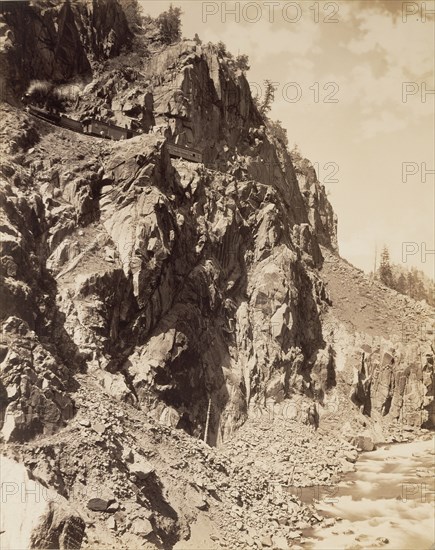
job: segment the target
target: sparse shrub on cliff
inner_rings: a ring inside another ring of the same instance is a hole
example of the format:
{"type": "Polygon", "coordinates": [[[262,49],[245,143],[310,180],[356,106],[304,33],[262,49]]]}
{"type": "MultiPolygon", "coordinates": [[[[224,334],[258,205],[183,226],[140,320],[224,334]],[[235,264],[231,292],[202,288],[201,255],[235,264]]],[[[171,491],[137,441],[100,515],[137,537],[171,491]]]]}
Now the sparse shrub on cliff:
{"type": "Polygon", "coordinates": [[[236,57],[234,63],[235,68],[240,70],[244,72],[246,72],[250,69],[249,62],[249,57],[245,54],[241,54],[236,57]]]}
{"type": "Polygon", "coordinates": [[[297,143],[294,143],[293,148],[290,152],[290,154],[293,164],[298,163],[303,160],[303,157],[300,151],[299,146],[297,143]]]}
{"type": "Polygon", "coordinates": [[[282,126],[282,122],[279,120],[273,121],[267,118],[267,126],[269,130],[273,137],[277,140],[286,148],[288,148],[288,141],[287,130],[282,126]]]}
{"type": "Polygon", "coordinates": [[[158,42],[160,37],[160,33],[158,23],[157,25],[157,20],[149,15],[142,16],[142,21],[141,25],[143,34],[146,39],[151,42],[158,42]]]}
{"type": "Polygon", "coordinates": [[[226,60],[228,67],[233,70],[240,70],[245,73],[250,69],[249,62],[249,57],[245,54],[241,54],[234,57],[232,53],[228,51],[226,46],[224,42],[219,41],[216,46],[218,55],[226,60]]]}
{"type": "Polygon", "coordinates": [[[218,55],[222,57],[232,57],[232,54],[226,50],[228,49],[223,41],[219,41],[216,46],[218,55]]]}
{"type": "Polygon", "coordinates": [[[181,8],[177,7],[173,7],[171,3],[168,11],[161,13],[157,18],[157,22],[159,29],[160,33],[160,37],[163,43],[167,44],[171,44],[178,41],[181,37],[181,18],[182,12],[181,8]]]}

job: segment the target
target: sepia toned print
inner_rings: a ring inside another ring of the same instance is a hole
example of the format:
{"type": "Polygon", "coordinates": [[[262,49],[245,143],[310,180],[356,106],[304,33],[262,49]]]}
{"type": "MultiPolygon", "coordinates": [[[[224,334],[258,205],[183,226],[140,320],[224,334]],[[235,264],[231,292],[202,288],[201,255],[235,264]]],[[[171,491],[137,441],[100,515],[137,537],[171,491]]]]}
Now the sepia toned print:
{"type": "Polygon", "coordinates": [[[435,2],[384,0],[291,1],[111,0],[13,0],[0,2],[0,208],[0,449],[0,549],[342,550],[358,549],[427,550],[435,547],[435,486],[434,105],[435,2]]]}

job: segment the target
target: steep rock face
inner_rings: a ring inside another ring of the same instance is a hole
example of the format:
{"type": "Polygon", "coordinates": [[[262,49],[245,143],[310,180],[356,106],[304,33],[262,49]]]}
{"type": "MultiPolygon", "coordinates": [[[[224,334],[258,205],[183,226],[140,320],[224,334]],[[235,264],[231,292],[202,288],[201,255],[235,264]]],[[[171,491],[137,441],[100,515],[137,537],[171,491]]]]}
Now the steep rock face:
{"type": "MultiPolygon", "coordinates": [[[[251,406],[270,398],[280,401],[300,392],[321,402],[336,382],[335,350],[322,325],[330,300],[322,278],[322,254],[318,244],[337,250],[336,217],[310,162],[296,155],[292,157],[266,127],[254,104],[244,74],[233,70],[215,47],[182,40],[174,45],[159,48],[135,68],[117,68],[117,59],[86,88],[77,107],[77,116],[93,115],[151,132],[123,143],[112,144],[41,125],[42,140],[27,159],[20,154],[40,137],[11,140],[8,152],[17,155],[3,174],[7,183],[5,201],[7,244],[4,319],[20,318],[36,341],[56,343],[51,351],[74,372],[86,365],[120,398],[151,409],[193,433],[202,434],[209,402],[212,412],[211,441],[218,441],[244,420],[251,406]],[[167,140],[202,150],[204,166],[169,159],[167,140]],[[59,153],[40,160],[47,148],[54,146],[59,153]],[[20,284],[9,280],[14,271],[20,284]]],[[[65,79],[85,69],[88,53],[97,58],[116,54],[129,33],[117,3],[93,0],[92,4],[57,5],[40,11],[27,5],[3,15],[12,27],[24,16],[42,26],[32,38],[51,32],[56,50],[35,48],[39,69],[52,79],[65,79]],[[79,53],[70,59],[73,46],[79,53]],[[106,49],[108,39],[115,49],[106,49]]],[[[368,356],[354,395],[357,402],[369,384],[363,378],[377,360],[368,356]]],[[[28,60],[28,52],[12,40],[11,52],[19,59],[28,60]]],[[[374,397],[374,409],[385,410],[389,397],[374,397]]]]}
{"type": "MultiPolygon", "coordinates": [[[[3,334],[0,377],[2,397],[1,408],[3,435],[6,440],[24,440],[38,433],[51,433],[66,423],[73,415],[73,403],[67,392],[72,386],[71,372],[62,360],[68,356],[68,367],[80,368],[82,355],[73,344],[70,337],[63,329],[63,321],[56,306],[54,280],[45,267],[46,252],[44,241],[45,231],[51,220],[45,216],[46,211],[41,194],[32,189],[31,173],[13,162],[4,162],[2,169],[2,189],[0,195],[2,210],[1,220],[2,246],[0,294],[2,305],[1,317],[3,334]],[[6,184],[5,174],[11,184],[6,184]]],[[[28,148],[39,137],[34,127],[22,118],[21,129],[7,132],[13,149],[28,148]]],[[[8,119],[5,112],[4,120],[7,128],[8,119]]],[[[6,160],[4,148],[2,154],[6,160]]]]}
{"type": "Polygon", "coordinates": [[[82,43],[87,53],[97,60],[102,60],[119,55],[123,49],[129,46],[131,42],[132,34],[130,30],[123,10],[117,0],[89,0],[86,2],[79,2],[72,4],[72,9],[76,26],[82,43]]]}
{"type": "MultiPolygon", "coordinates": [[[[120,123],[118,105],[122,106],[123,116],[135,121],[143,103],[153,107],[155,134],[108,147],[99,164],[89,159],[86,170],[50,168],[58,180],[55,191],[63,213],[47,233],[48,267],[55,276],[66,329],[90,364],[108,369],[113,377],[120,368],[128,383],[114,386],[132,402],[153,400],[175,408],[183,426],[202,432],[208,400],[214,394],[212,431],[214,440],[229,432],[246,416],[251,398],[262,400],[266,384],[270,394],[288,395],[294,382],[298,392],[311,392],[308,373],[316,362],[316,352],[324,345],[318,313],[326,297],[321,280],[306,268],[321,265],[321,254],[307,218],[289,155],[275,146],[253,104],[245,77],[231,73],[212,47],[200,48],[187,40],[163,50],[146,64],[145,80],[134,71],[118,73],[122,78],[109,77],[94,83],[87,93],[98,95],[92,112],[100,114],[111,105],[116,123],[120,123]],[[182,162],[172,167],[163,143],[165,139],[203,148],[207,169],[198,169],[182,162]],[[87,228],[74,230],[74,216],[87,228]],[[247,347],[245,339],[253,339],[254,344],[247,347]],[[148,74],[154,79],[147,90],[148,74]],[[141,96],[135,91],[144,84],[141,96]],[[109,285],[116,291],[106,293],[109,285]]],[[[88,99],[85,95],[80,111],[85,112],[88,99]]],[[[106,373],[101,383],[113,386],[106,373]]]]}
{"type": "Polygon", "coordinates": [[[2,479],[1,493],[2,503],[0,518],[0,527],[2,535],[2,546],[6,548],[48,548],[73,549],[81,547],[85,529],[85,522],[71,507],[65,498],[36,481],[26,468],[17,462],[0,455],[2,479]]]}
{"type": "Polygon", "coordinates": [[[5,441],[24,441],[40,433],[50,435],[65,425],[74,415],[73,401],[66,391],[72,389],[70,373],[60,362],[54,350],[48,346],[44,346],[25,322],[15,317],[10,317],[3,324],[3,332],[1,374],[0,388],[2,400],[0,412],[2,425],[2,436],[5,441]]]}
{"type": "Polygon", "coordinates": [[[95,80],[89,90],[83,96],[79,113],[86,116],[98,114],[109,120],[148,131],[152,127],[154,132],[164,135],[171,141],[199,149],[207,166],[233,175],[237,178],[253,179],[265,185],[272,185],[277,188],[289,214],[289,224],[308,223],[306,207],[298,186],[296,176],[289,154],[267,132],[264,123],[253,102],[247,80],[242,72],[235,72],[229,68],[215,46],[209,45],[201,46],[192,41],[185,40],[155,52],[139,69],[117,69],[95,80]]]}
{"type": "MultiPolygon", "coordinates": [[[[384,423],[433,426],[433,349],[430,344],[432,310],[371,282],[337,255],[335,215],[311,164],[306,159],[292,158],[267,128],[254,105],[244,75],[232,71],[214,47],[183,41],[168,47],[158,47],[151,57],[128,64],[129,56],[111,60],[83,92],[73,116],[95,115],[142,130],[144,134],[123,142],[111,142],[57,128],[9,106],[2,105],[1,230],[2,249],[0,286],[2,337],[0,348],[0,423],[5,451],[22,455],[37,482],[55,489],[59,494],[86,507],[89,547],[132,548],[140,544],[173,546],[178,539],[187,537],[198,510],[222,513],[219,531],[233,531],[225,547],[234,547],[241,535],[236,523],[244,513],[244,524],[282,515],[281,497],[271,502],[268,481],[278,475],[283,484],[292,476],[301,485],[336,481],[338,473],[349,470],[349,463],[334,447],[341,431],[357,445],[371,446],[374,433],[385,439],[384,423]],[[235,440],[230,462],[223,459],[231,434],[246,422],[246,441],[263,450],[254,465],[235,440]],[[204,153],[203,165],[169,157],[170,141],[198,148],[204,153]],[[280,422],[263,438],[264,417],[280,413],[280,422]],[[203,440],[223,447],[211,450],[203,440]],[[303,471],[308,452],[310,472],[303,471]],[[423,321],[424,331],[414,327],[423,321]]],[[[84,527],[75,513],[43,508],[42,529],[27,529],[23,545],[69,547],[80,543],[64,536],[71,526],[84,527]]],[[[104,55],[104,36],[117,11],[96,17],[93,29],[81,6],[71,6],[84,52],[96,47],[94,56],[104,55]]],[[[294,502],[289,524],[278,528],[287,536],[301,518],[312,519],[294,502]]],[[[260,534],[268,537],[267,519],[260,534]]],[[[95,10],[107,4],[93,2],[95,10]]]]}
{"type": "Polygon", "coordinates": [[[401,425],[434,426],[434,330],[433,309],[423,302],[416,302],[384,286],[376,281],[371,281],[357,269],[324,249],[323,253],[325,260],[322,271],[332,302],[323,323],[326,338],[335,349],[337,377],[344,383],[345,392],[366,417],[379,421],[383,419],[398,421],[401,425]]]}
{"type": "MultiPolygon", "coordinates": [[[[367,403],[375,411],[383,416],[389,415],[407,425],[433,425],[433,402],[434,396],[433,389],[434,383],[433,352],[427,343],[404,346],[398,345],[380,345],[379,349],[371,350],[367,347],[359,375],[359,380],[355,387],[354,398],[366,407],[367,403]]],[[[372,410],[363,410],[367,415],[372,415],[372,410]]]]}
{"type": "Polygon", "coordinates": [[[108,308],[107,283],[102,280],[98,296],[95,260],[87,263],[94,273],[87,273],[86,260],[63,270],[56,278],[60,287],[67,284],[74,302],[72,309],[63,301],[67,327],[72,331],[78,315],[81,327],[73,341],[83,351],[89,348],[85,342],[91,338],[97,347],[95,361],[113,371],[120,368],[130,383],[133,395],[144,407],[152,400],[175,408],[185,429],[202,434],[209,397],[213,402],[212,439],[219,439],[245,418],[250,399],[264,400],[264,387],[269,383],[271,394],[288,395],[290,391],[310,392],[310,383],[304,380],[312,367],[311,361],[323,343],[318,309],[322,299],[322,285],[315,275],[307,273],[299,243],[280,220],[285,216],[277,193],[252,181],[238,182],[234,177],[179,162],[172,167],[161,141],[150,136],[112,147],[112,154],[104,169],[112,180],[102,187],[98,218],[115,246],[112,255],[115,270],[121,271],[115,287],[125,288],[108,308]],[[83,302],[92,303],[89,318],[82,317],[83,302]],[[110,328],[95,335],[97,325],[110,328]],[[106,304],[104,309],[94,307],[104,299],[106,304]],[[248,198],[256,205],[255,210],[246,202],[248,198]]]}
{"type": "MultiPolygon", "coordinates": [[[[86,367],[95,374],[101,385],[116,396],[198,436],[203,436],[209,407],[211,412],[209,442],[220,442],[248,417],[249,411],[271,399],[278,402],[301,393],[313,398],[321,405],[337,383],[337,349],[323,322],[331,301],[323,280],[321,244],[336,248],[336,218],[310,163],[302,158],[294,160],[263,126],[243,75],[231,71],[213,47],[184,41],[163,49],[144,62],[143,71],[127,68],[99,76],[83,95],[77,112],[87,114],[93,97],[93,113],[120,122],[118,117],[143,126],[145,114],[154,131],[124,142],[112,143],[55,129],[48,124],[40,124],[41,140],[26,158],[21,154],[32,142],[17,138],[8,149],[16,153],[3,177],[9,183],[8,240],[14,242],[6,269],[16,269],[23,284],[14,286],[6,277],[4,294],[11,297],[3,319],[14,316],[25,321],[37,340],[56,342],[53,352],[73,373],[86,367]],[[204,155],[204,166],[170,159],[166,145],[169,140],[200,148],[204,155]],[[39,316],[46,323],[47,317],[37,303],[42,292],[56,322],[43,329],[33,321],[39,316]],[[43,273],[29,279],[31,259],[37,257],[36,268],[43,273]]],[[[356,388],[346,390],[350,405],[353,397],[356,406],[374,400],[363,410],[396,411],[401,408],[397,388],[382,396],[365,381],[377,362],[375,354],[360,371],[356,388]],[[391,392],[397,392],[393,408],[389,406],[391,392]]],[[[427,406],[428,397],[414,400],[415,410],[427,406]]],[[[23,406],[17,396],[16,404],[7,405],[18,415],[23,406]]],[[[402,363],[405,370],[414,356],[405,354],[402,363]]],[[[45,431],[43,421],[37,431],[45,431]]]]}
{"type": "Polygon", "coordinates": [[[349,397],[364,415],[377,421],[383,418],[394,420],[403,425],[420,426],[433,426],[433,402],[434,398],[433,387],[434,382],[433,353],[428,341],[405,345],[393,338],[393,341],[359,334],[353,335],[347,333],[346,342],[346,350],[341,349],[341,342],[336,344],[338,352],[344,358],[343,371],[339,374],[347,384],[349,397]]]}
{"type": "MultiPolygon", "coordinates": [[[[228,435],[246,416],[250,402],[264,399],[266,385],[270,395],[286,396],[293,391],[311,392],[309,373],[315,364],[317,351],[324,346],[319,315],[325,295],[321,280],[306,267],[320,262],[320,251],[307,223],[304,230],[282,221],[291,219],[279,189],[181,161],[171,162],[162,137],[149,135],[114,145],[62,131],[63,142],[47,124],[40,129],[49,132],[28,158],[20,159],[22,174],[34,173],[34,190],[40,198],[33,237],[26,235],[28,224],[14,228],[23,247],[34,247],[56,290],[49,300],[71,342],[55,340],[73,373],[84,362],[100,376],[102,385],[113,388],[121,398],[156,410],[156,414],[169,415],[160,405],[176,410],[180,425],[193,433],[203,433],[208,400],[212,399],[211,442],[228,435]],[[53,140],[57,140],[56,153],[40,164],[40,154],[53,140]],[[65,160],[70,154],[72,141],[76,158],[66,165],[65,160]]],[[[21,317],[35,310],[31,291],[38,294],[40,285],[27,283],[28,271],[22,264],[19,272],[30,290],[21,310],[19,300],[11,300],[11,308],[3,314],[21,317]]],[[[29,199],[20,202],[21,190],[11,188],[13,203],[27,205],[29,199]]],[[[40,340],[44,332],[30,318],[26,322],[40,340]]],[[[20,264],[26,256],[16,257],[12,249],[10,261],[20,264]]],[[[13,284],[5,279],[5,292],[13,292],[13,284]]],[[[13,184],[14,161],[6,179],[13,184]]],[[[23,215],[10,213],[10,221],[23,215]]]]}
{"type": "Polygon", "coordinates": [[[13,92],[17,94],[21,93],[32,79],[64,82],[74,77],[90,78],[91,72],[91,59],[104,59],[120,53],[122,47],[128,44],[131,36],[123,11],[116,0],[93,0],[88,2],[53,2],[50,6],[34,4],[27,2],[3,2],[2,7],[2,27],[7,39],[3,45],[3,59],[6,65],[3,69],[7,76],[5,86],[10,86],[13,92]]]}
{"type": "Polygon", "coordinates": [[[297,152],[293,152],[291,158],[296,174],[301,193],[304,198],[305,207],[307,211],[310,224],[313,228],[320,244],[324,246],[329,247],[338,253],[337,224],[337,217],[327,197],[325,188],[318,180],[315,169],[309,160],[304,158],[297,152]]]}

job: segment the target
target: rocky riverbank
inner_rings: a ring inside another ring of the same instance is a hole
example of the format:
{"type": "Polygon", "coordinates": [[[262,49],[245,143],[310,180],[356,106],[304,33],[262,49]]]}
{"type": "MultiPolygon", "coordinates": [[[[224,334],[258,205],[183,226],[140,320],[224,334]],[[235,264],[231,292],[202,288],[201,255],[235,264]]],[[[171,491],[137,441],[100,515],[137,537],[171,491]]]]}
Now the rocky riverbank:
{"type": "MultiPolygon", "coordinates": [[[[31,493],[37,483],[41,502],[48,506],[43,515],[61,508],[64,523],[73,527],[65,528],[65,536],[81,538],[82,548],[150,548],[161,545],[165,547],[187,548],[200,540],[211,548],[275,548],[280,549],[297,548],[307,542],[307,532],[314,528],[330,528],[337,520],[324,515],[313,504],[335,497],[344,473],[354,472],[359,453],[357,447],[342,437],[338,430],[325,433],[296,417],[289,418],[290,403],[285,417],[275,410],[274,417],[265,409],[246,424],[220,448],[214,448],[180,430],[165,426],[129,404],[120,404],[100,388],[97,379],[84,375],[78,378],[80,387],[74,396],[78,412],[66,429],[55,435],[32,442],[4,447],[2,453],[24,465],[29,473],[19,492],[6,495],[10,504],[18,499],[26,504],[19,513],[25,526],[34,523],[35,509],[31,493]]],[[[42,531],[46,541],[53,539],[57,526],[55,522],[50,530],[42,531]]],[[[15,540],[7,528],[4,540],[15,540]]],[[[403,437],[411,437],[411,432],[405,431],[403,437]]],[[[13,477],[9,483],[19,483],[13,477]]]]}

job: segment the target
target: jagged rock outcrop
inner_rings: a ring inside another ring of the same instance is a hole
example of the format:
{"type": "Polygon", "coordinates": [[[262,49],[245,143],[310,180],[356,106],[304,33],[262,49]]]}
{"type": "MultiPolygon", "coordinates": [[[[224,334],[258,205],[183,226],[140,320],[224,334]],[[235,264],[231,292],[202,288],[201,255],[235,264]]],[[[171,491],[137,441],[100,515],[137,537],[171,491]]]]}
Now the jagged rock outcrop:
{"type": "MultiPolygon", "coordinates": [[[[371,280],[338,256],[336,216],[310,161],[287,151],[256,109],[244,74],[232,68],[216,47],[185,40],[169,46],[154,45],[145,57],[115,57],[94,75],[69,113],[76,118],[94,116],[143,132],[130,140],[113,142],[72,132],[35,119],[16,107],[1,105],[1,262],[0,427],[5,451],[25,463],[34,479],[71,501],[77,497],[84,520],[73,512],[44,507],[40,531],[26,528],[25,546],[79,547],[86,520],[88,547],[170,547],[190,535],[190,526],[202,512],[218,513],[223,543],[232,548],[243,533],[245,544],[301,539],[299,530],[319,521],[295,498],[283,516],[282,497],[268,496],[270,476],[281,483],[334,483],[340,473],[353,470],[357,447],[368,449],[405,424],[408,433],[434,423],[433,336],[432,308],[400,296],[371,280]],[[203,164],[170,157],[170,142],[201,149],[203,164]],[[78,543],[67,540],[70,524],[80,532],[78,543]],[[244,456],[254,439],[258,461],[244,456]],[[241,441],[229,438],[245,423],[241,441]]],[[[12,94],[30,62],[28,49],[9,31],[28,18],[37,76],[59,81],[90,74],[93,60],[112,57],[128,44],[129,33],[116,1],[93,2],[5,8],[3,30],[9,63],[3,73],[12,94]],[[40,40],[49,37],[51,46],[41,48],[40,40]]]]}
{"type": "Polygon", "coordinates": [[[325,260],[322,271],[333,305],[325,317],[323,325],[328,340],[335,350],[336,370],[346,387],[345,391],[365,416],[379,422],[384,418],[396,421],[401,425],[434,426],[434,351],[433,340],[434,330],[433,309],[424,302],[417,302],[386,287],[377,281],[371,281],[358,270],[335,255],[323,249],[325,260]]]}
{"type": "Polygon", "coordinates": [[[12,90],[9,95],[22,93],[33,79],[53,81],[59,83],[65,82],[75,77],[90,79],[92,75],[91,63],[94,59],[103,60],[120,53],[122,49],[130,44],[131,34],[124,13],[116,0],[93,0],[89,2],[62,2],[55,1],[47,3],[31,3],[26,1],[2,3],[1,27],[4,38],[2,52],[4,93],[12,90]]]}
{"type": "Polygon", "coordinates": [[[291,155],[291,159],[294,166],[301,193],[304,198],[305,206],[308,213],[310,224],[313,229],[320,244],[333,249],[334,251],[338,252],[338,248],[337,225],[338,221],[331,204],[328,199],[325,188],[318,180],[315,169],[309,160],[302,157],[298,151],[293,151],[291,155]]]}
{"type": "MultiPolygon", "coordinates": [[[[5,175],[11,185],[18,165],[24,179],[33,174],[33,209],[26,214],[30,201],[20,188],[12,190],[11,203],[22,204],[23,212],[8,213],[9,224],[27,253],[19,261],[36,255],[48,286],[51,312],[62,319],[62,334],[56,338],[59,356],[68,357],[73,371],[86,366],[96,372],[103,387],[112,389],[120,398],[165,416],[174,410],[179,426],[199,435],[203,432],[208,402],[213,402],[209,441],[220,441],[245,420],[251,406],[268,398],[283,400],[298,392],[314,397],[319,403],[336,384],[336,351],[324,331],[323,316],[331,302],[322,278],[322,256],[319,243],[336,249],[336,217],[310,163],[300,157],[293,159],[268,131],[253,103],[245,76],[230,69],[215,48],[184,41],[162,49],[145,61],[142,72],[122,70],[119,82],[112,73],[97,78],[84,94],[79,111],[86,115],[91,95],[98,98],[92,112],[109,116],[114,104],[122,105],[122,116],[142,126],[146,113],[152,113],[152,131],[123,143],[108,143],[62,131],[63,142],[56,144],[58,154],[40,162],[39,144],[28,158],[16,158],[5,175]],[[170,159],[165,143],[170,140],[202,149],[205,166],[170,159]],[[25,215],[30,221],[21,225],[13,221],[25,215]]],[[[23,286],[5,285],[11,308],[3,314],[20,317],[35,331],[34,320],[29,318],[42,283],[29,284],[29,268],[17,267],[23,286]]],[[[356,405],[368,383],[362,379],[372,369],[368,365],[360,374],[360,385],[354,390],[356,405]]],[[[49,124],[42,126],[47,145],[57,138],[49,124]]],[[[390,406],[374,397],[374,410],[384,410],[390,406]]],[[[402,361],[405,372],[409,360],[402,361]]],[[[17,261],[11,254],[10,265],[17,261]]],[[[44,333],[36,330],[39,340],[44,333]]]]}
{"type": "Polygon", "coordinates": [[[25,441],[39,433],[50,435],[65,425],[74,415],[73,401],[67,391],[72,387],[70,374],[65,366],[59,363],[58,358],[51,348],[42,344],[24,321],[15,317],[9,317],[3,324],[1,391],[2,395],[0,414],[2,423],[1,435],[5,441],[25,441]]]}
{"type": "Polygon", "coordinates": [[[278,193],[249,180],[238,182],[235,177],[179,163],[174,170],[160,138],[149,136],[111,147],[112,153],[105,163],[99,205],[99,221],[107,236],[88,228],[87,248],[79,245],[76,252],[70,249],[66,261],[56,268],[56,259],[61,259],[62,253],[50,255],[50,265],[55,271],[58,285],[69,289],[60,306],[65,315],[65,327],[82,353],[87,351],[90,364],[125,374],[134,397],[145,407],[151,398],[176,409],[187,429],[202,433],[208,399],[213,398],[212,440],[229,433],[245,417],[250,398],[263,399],[265,385],[274,386],[269,391],[286,395],[292,391],[309,391],[310,384],[302,380],[313,366],[309,363],[323,344],[317,302],[322,300],[322,284],[315,274],[308,274],[302,259],[303,251],[293,244],[294,234],[278,220],[284,215],[278,193]],[[254,211],[246,202],[247,197],[258,206],[254,211]],[[116,293],[107,294],[108,287],[116,288],[116,293]]]}
{"type": "MultiPolygon", "coordinates": [[[[214,45],[199,46],[195,41],[185,40],[156,51],[139,70],[124,68],[115,70],[98,78],[83,96],[79,112],[85,116],[98,114],[117,123],[141,128],[148,131],[151,126],[154,132],[167,137],[174,142],[200,149],[207,166],[233,175],[237,178],[252,179],[266,185],[272,185],[278,189],[288,211],[291,222],[299,224],[308,222],[304,200],[299,191],[295,172],[289,155],[278,141],[268,134],[263,121],[254,104],[245,74],[231,70],[214,45]]],[[[325,192],[319,189],[318,195],[325,192]]]]}
{"type": "Polygon", "coordinates": [[[80,549],[85,531],[85,522],[81,516],[73,510],[65,498],[43,485],[33,477],[31,473],[21,464],[4,456],[0,456],[2,482],[1,487],[1,493],[2,505],[0,515],[0,526],[3,548],[43,548],[80,549]]]}
{"type": "MultiPolygon", "coordinates": [[[[38,433],[52,433],[65,424],[74,415],[73,402],[68,393],[74,386],[71,367],[81,368],[82,356],[62,327],[62,323],[55,301],[56,292],[53,278],[48,272],[45,265],[44,231],[50,223],[50,215],[46,218],[46,209],[43,197],[39,191],[32,190],[32,174],[15,162],[4,162],[2,169],[3,184],[0,192],[2,245],[0,294],[2,306],[1,400],[2,434],[5,440],[26,440],[38,433]]],[[[14,131],[8,130],[9,145],[3,142],[10,151],[26,150],[40,138],[33,125],[25,121],[14,131]]],[[[5,115],[6,129],[8,119],[5,115]]]]}

